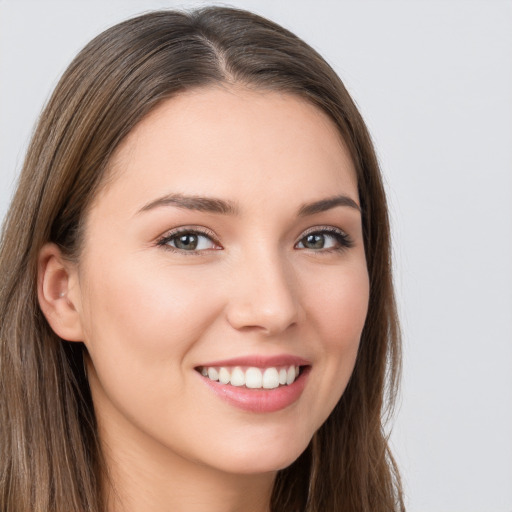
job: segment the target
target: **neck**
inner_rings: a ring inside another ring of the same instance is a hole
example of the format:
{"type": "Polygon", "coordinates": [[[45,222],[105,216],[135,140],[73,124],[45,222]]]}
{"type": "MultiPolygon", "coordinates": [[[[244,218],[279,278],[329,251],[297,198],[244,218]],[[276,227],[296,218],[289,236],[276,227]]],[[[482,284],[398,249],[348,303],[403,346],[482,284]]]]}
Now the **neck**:
{"type": "Polygon", "coordinates": [[[143,439],[136,443],[121,442],[114,438],[107,439],[101,436],[109,478],[107,503],[109,512],[138,512],[142,510],[150,510],[154,512],[226,512],[269,512],[271,494],[276,472],[260,474],[232,474],[182,458],[177,453],[170,453],[162,447],[150,446],[143,439]]]}

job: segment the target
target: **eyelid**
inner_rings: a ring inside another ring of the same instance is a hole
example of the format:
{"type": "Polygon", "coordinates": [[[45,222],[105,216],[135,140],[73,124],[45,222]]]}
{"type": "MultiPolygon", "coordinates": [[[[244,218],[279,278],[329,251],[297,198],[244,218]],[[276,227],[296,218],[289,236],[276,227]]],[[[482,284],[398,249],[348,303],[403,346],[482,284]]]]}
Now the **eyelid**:
{"type": "MultiPolygon", "coordinates": [[[[185,251],[167,244],[170,240],[182,234],[194,234],[204,236],[210,239],[214,244],[220,248],[222,247],[217,237],[213,231],[208,228],[201,226],[181,226],[167,231],[156,240],[156,245],[164,248],[165,249],[187,255],[207,252],[207,250],[195,250],[185,251]]],[[[218,249],[210,249],[213,250],[220,250],[218,249]]]]}
{"type": "Polygon", "coordinates": [[[325,226],[319,225],[321,226],[314,226],[302,232],[299,238],[296,242],[294,246],[298,244],[306,237],[311,234],[319,233],[320,234],[330,234],[339,236],[338,240],[342,247],[331,249],[320,249],[313,252],[327,252],[339,250],[344,250],[350,248],[354,245],[354,241],[346,231],[340,228],[334,226],[324,225],[325,226]]]}
{"type": "Polygon", "coordinates": [[[320,225],[316,226],[313,226],[309,228],[308,228],[302,232],[299,239],[301,239],[305,236],[312,233],[323,232],[328,231],[326,232],[331,232],[340,233],[348,236],[348,235],[343,229],[330,225],[320,225]]]}
{"type": "MultiPolygon", "coordinates": [[[[210,229],[203,226],[181,226],[167,231],[156,240],[156,245],[171,251],[186,255],[198,254],[215,250],[223,249],[215,233],[210,229]],[[210,239],[218,247],[214,249],[209,249],[193,250],[187,251],[171,246],[168,242],[181,234],[187,234],[185,233],[204,236],[210,239]]],[[[302,232],[300,236],[294,244],[294,248],[308,235],[317,233],[322,234],[331,234],[338,237],[338,242],[341,247],[315,250],[310,249],[315,252],[328,252],[344,250],[353,246],[354,242],[348,233],[342,229],[334,226],[324,225],[310,227],[302,232]]]]}
{"type": "Polygon", "coordinates": [[[326,225],[321,225],[317,226],[314,226],[303,231],[297,241],[299,241],[309,234],[327,232],[336,233],[344,236],[349,237],[348,233],[342,229],[334,226],[326,225]]]}

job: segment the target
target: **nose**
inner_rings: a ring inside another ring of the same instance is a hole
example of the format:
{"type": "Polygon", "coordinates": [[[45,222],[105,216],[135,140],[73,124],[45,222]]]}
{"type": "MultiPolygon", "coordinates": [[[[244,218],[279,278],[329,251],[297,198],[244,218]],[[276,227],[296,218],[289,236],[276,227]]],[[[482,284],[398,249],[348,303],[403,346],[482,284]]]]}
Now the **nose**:
{"type": "Polygon", "coordinates": [[[241,255],[240,261],[233,270],[231,277],[230,295],[227,307],[227,319],[231,326],[238,330],[257,330],[268,336],[279,334],[296,324],[299,316],[299,304],[296,284],[293,270],[290,265],[276,254],[269,254],[263,250],[249,255],[241,255]]]}

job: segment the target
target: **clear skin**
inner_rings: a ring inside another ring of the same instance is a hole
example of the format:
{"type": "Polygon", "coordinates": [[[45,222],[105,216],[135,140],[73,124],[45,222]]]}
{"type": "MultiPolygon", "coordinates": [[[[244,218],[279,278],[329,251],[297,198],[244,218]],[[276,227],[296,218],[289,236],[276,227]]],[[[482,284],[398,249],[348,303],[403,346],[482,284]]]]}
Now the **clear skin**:
{"type": "Polygon", "coordinates": [[[359,203],[354,166],[333,122],[321,110],[292,95],[251,90],[238,86],[222,86],[186,92],[160,105],[129,134],[114,156],[110,166],[111,178],[97,195],[87,216],[84,249],[77,265],[63,259],[54,244],[45,245],[40,256],[39,301],[54,331],[67,340],[84,341],[89,353],[88,374],[103,445],[115,492],[110,497],[110,511],[267,512],[276,471],[289,465],[300,455],[340,398],[352,372],[367,311],[369,288],[359,209],[348,205],[333,206],[325,211],[299,216],[302,205],[342,194],[359,203]],[[304,391],[295,403],[275,413],[258,413],[241,410],[218,397],[205,385],[196,368],[206,362],[250,355],[272,356],[279,354],[298,355],[312,364],[304,391]],[[146,205],[168,194],[214,197],[237,204],[237,214],[202,212],[166,203],[141,211],[146,205]],[[174,229],[183,227],[190,231],[207,230],[195,251],[176,247],[176,237],[158,245],[174,229]],[[341,230],[350,240],[349,248],[325,228],[341,230]],[[320,247],[303,238],[310,231],[319,232],[320,247]]]}

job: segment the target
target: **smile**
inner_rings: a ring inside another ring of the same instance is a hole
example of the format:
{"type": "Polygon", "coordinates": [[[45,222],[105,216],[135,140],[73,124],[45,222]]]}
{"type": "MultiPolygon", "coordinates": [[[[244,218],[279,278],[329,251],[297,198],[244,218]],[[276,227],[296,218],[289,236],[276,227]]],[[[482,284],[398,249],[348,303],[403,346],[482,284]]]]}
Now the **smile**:
{"type": "Polygon", "coordinates": [[[230,367],[224,366],[218,367],[212,366],[206,367],[201,367],[197,370],[204,376],[213,381],[217,381],[222,384],[238,387],[244,387],[250,389],[274,389],[283,386],[288,386],[294,383],[300,372],[300,366],[296,365],[289,365],[287,366],[275,366],[263,368],[255,367],[242,367],[238,366],[230,367]]]}
{"type": "Polygon", "coordinates": [[[222,400],[239,409],[253,413],[270,413],[280,411],[289,407],[299,400],[309,379],[312,368],[311,362],[299,357],[287,355],[279,355],[271,357],[255,356],[242,357],[226,360],[209,362],[195,368],[196,373],[207,387],[222,400]]]}

